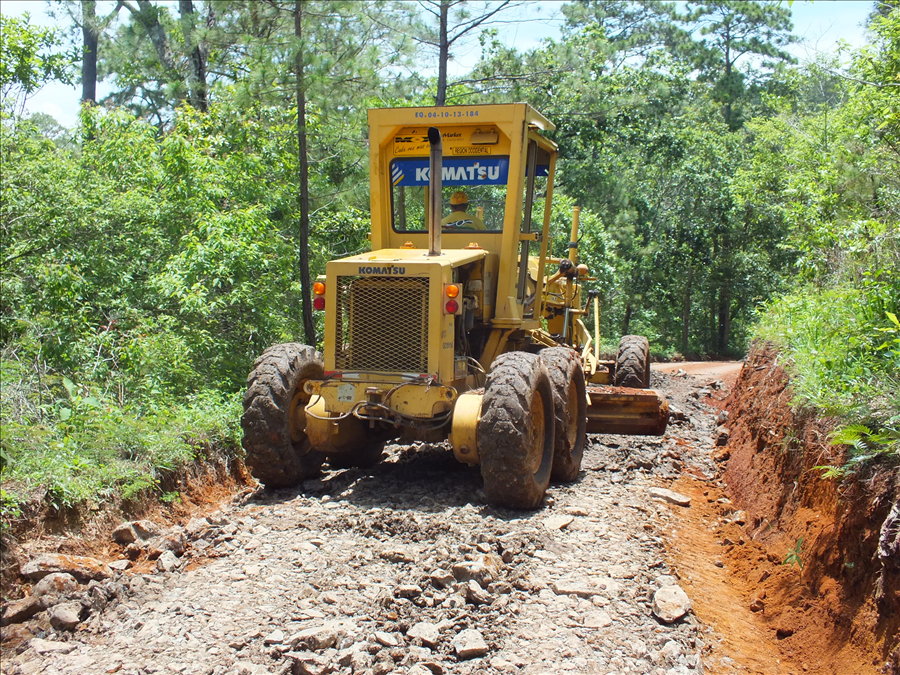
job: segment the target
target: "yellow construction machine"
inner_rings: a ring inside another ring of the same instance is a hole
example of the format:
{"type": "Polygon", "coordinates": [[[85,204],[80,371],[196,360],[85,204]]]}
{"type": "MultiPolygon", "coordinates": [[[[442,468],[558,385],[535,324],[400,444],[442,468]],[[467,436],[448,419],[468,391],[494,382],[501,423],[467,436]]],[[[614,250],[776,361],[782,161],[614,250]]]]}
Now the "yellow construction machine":
{"type": "Polygon", "coordinates": [[[624,336],[615,362],[598,359],[599,327],[597,297],[583,288],[591,273],[578,259],[578,211],[574,212],[568,258],[550,258],[550,223],[557,145],[542,134],[555,128],[544,116],[526,104],[369,110],[372,251],[329,262],[314,286],[313,305],[325,318],[324,350],[293,343],[272,346],[255,362],[244,398],[243,443],[253,475],[271,488],[293,485],[317,471],[326,458],[333,467],[361,466],[376,462],[390,439],[448,441],[457,460],[480,468],[488,501],[517,509],[539,506],[551,480],[573,481],[579,472],[586,432],[661,435],[668,421],[668,403],[649,386],[648,342],[641,336],[624,336]],[[583,321],[593,312],[593,332],[583,321]]]}

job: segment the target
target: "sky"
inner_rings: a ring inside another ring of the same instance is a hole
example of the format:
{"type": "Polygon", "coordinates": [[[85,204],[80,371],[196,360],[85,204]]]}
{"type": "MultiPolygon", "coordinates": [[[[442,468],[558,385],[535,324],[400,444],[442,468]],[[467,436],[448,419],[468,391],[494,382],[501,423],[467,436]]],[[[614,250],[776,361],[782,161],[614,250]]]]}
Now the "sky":
{"type": "MultiPolygon", "coordinates": [[[[860,0],[795,0],[789,6],[787,2],[780,3],[790,7],[793,16],[794,32],[800,39],[799,43],[791,46],[790,51],[802,62],[813,59],[817,53],[833,52],[841,40],[854,48],[862,46],[865,41],[864,23],[873,6],[873,2],[860,0]]],[[[500,39],[522,51],[538,46],[544,38],[559,38],[562,19],[559,9],[562,2],[542,1],[527,2],[517,12],[516,21],[497,24],[500,39]]],[[[76,123],[80,85],[70,87],[60,83],[50,83],[30,98],[26,105],[27,111],[48,113],[65,126],[72,127],[76,123]]],[[[0,0],[0,12],[4,15],[19,16],[28,11],[33,24],[58,27],[59,22],[48,15],[47,9],[50,3],[43,0],[0,0]]],[[[451,76],[463,74],[474,66],[481,54],[477,39],[456,49],[449,70],[451,76]]],[[[100,81],[98,85],[98,97],[102,98],[111,92],[110,84],[100,81]]],[[[98,4],[98,14],[102,14],[107,4],[111,9],[114,3],[102,0],[98,4]]]]}

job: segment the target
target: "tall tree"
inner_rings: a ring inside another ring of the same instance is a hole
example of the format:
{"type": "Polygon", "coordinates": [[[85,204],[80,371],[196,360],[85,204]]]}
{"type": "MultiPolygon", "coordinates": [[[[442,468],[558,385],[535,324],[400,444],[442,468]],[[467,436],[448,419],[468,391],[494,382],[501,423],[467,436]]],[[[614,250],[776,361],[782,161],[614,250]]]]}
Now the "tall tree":
{"type": "Polygon", "coordinates": [[[96,21],[96,0],[83,0],[82,5],[82,21],[83,45],[82,68],[82,91],[81,102],[96,103],[97,67],[97,56],[99,39],[96,21]]]}
{"type": "MultiPolygon", "coordinates": [[[[208,111],[207,78],[207,67],[208,49],[205,38],[198,36],[196,15],[192,0],[179,0],[180,21],[185,52],[189,57],[188,74],[189,103],[194,107],[203,112],[208,111]]],[[[209,2],[208,7],[207,27],[211,27],[215,16],[213,4],[209,2]]]]}
{"type": "Polygon", "coordinates": [[[300,205],[298,242],[301,289],[301,309],[305,336],[308,344],[316,345],[315,325],[313,320],[311,302],[311,290],[309,264],[309,213],[310,209],[309,190],[309,159],[306,123],[306,75],[304,63],[303,23],[304,19],[304,0],[295,0],[293,14],[295,35],[297,42],[296,54],[294,62],[297,117],[297,137],[298,159],[299,197],[300,205]]]}
{"type": "Polygon", "coordinates": [[[483,29],[500,22],[499,14],[523,4],[512,0],[500,0],[494,3],[485,2],[473,12],[469,0],[419,0],[419,5],[426,14],[430,16],[430,20],[409,35],[413,40],[437,52],[438,68],[437,88],[435,95],[435,106],[446,105],[448,84],[448,64],[452,57],[452,49],[463,42],[479,28],[483,29]]]}
{"type": "Polygon", "coordinates": [[[58,80],[68,84],[72,82],[72,65],[78,59],[75,54],[62,50],[63,39],[57,29],[30,25],[30,16],[26,13],[20,18],[0,15],[0,94],[3,106],[11,105],[16,113],[20,114],[28,97],[52,80],[58,80]]]}
{"type": "Polygon", "coordinates": [[[710,80],[715,82],[717,100],[723,105],[722,113],[726,123],[733,131],[741,127],[744,116],[736,109],[746,90],[746,76],[738,68],[738,62],[745,57],[761,57],[763,67],[772,65],[774,61],[794,62],[794,58],[784,48],[797,40],[792,34],[791,9],[777,5],[750,0],[689,0],[687,4],[688,13],[682,19],[695,26],[699,26],[705,48],[698,52],[696,63],[710,80]]]}

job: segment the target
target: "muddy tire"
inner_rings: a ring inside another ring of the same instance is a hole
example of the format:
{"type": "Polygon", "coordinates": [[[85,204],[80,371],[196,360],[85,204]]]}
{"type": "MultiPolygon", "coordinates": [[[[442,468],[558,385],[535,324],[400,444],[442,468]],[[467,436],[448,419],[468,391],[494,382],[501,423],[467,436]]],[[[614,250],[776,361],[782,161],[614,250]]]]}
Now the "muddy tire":
{"type": "Polygon", "coordinates": [[[377,442],[368,445],[358,450],[352,452],[336,453],[327,457],[328,465],[333,469],[366,468],[370,468],[379,463],[382,459],[385,442],[377,442]]]}
{"type": "Polygon", "coordinates": [[[580,469],[586,438],[587,405],[585,380],[580,355],[574,350],[567,347],[547,348],[540,352],[540,357],[547,369],[553,391],[555,424],[555,441],[551,479],[560,482],[570,482],[576,479],[580,469]]]}
{"type": "Polygon", "coordinates": [[[643,336],[633,335],[627,335],[621,338],[617,355],[614,384],[620,387],[649,388],[650,378],[649,345],[647,338],[643,336]]]}
{"type": "Polygon", "coordinates": [[[479,451],[485,492],[489,503],[520,509],[532,509],[539,506],[549,484],[553,462],[555,423],[552,386],[545,366],[538,356],[522,352],[511,352],[497,357],[487,378],[478,427],[479,451]]]}
{"type": "Polygon", "coordinates": [[[305,433],[305,416],[304,409],[310,398],[303,390],[304,383],[311,379],[324,379],[323,358],[311,347],[295,343],[273,345],[256,360],[248,379],[248,387],[243,398],[244,411],[241,421],[243,432],[242,444],[246,452],[246,462],[253,476],[268,487],[290,487],[318,472],[324,459],[323,454],[313,450],[305,433]]]}

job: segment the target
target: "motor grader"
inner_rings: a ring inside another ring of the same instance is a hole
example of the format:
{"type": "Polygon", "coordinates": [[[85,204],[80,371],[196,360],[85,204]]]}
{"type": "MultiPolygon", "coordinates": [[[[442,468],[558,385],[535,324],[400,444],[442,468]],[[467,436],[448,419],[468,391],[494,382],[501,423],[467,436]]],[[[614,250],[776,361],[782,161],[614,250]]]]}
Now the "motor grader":
{"type": "Polygon", "coordinates": [[[272,346],[255,362],[244,398],[243,443],[252,474],[268,487],[287,487],[315,473],[326,459],[334,467],[365,466],[378,461],[386,440],[447,441],[458,461],[479,466],[489,502],[514,508],[537,508],[551,480],[573,481],[579,473],[586,432],[662,435],[668,420],[667,402],[649,387],[648,342],[641,336],[624,336],[615,361],[598,359],[599,327],[597,297],[583,288],[591,279],[587,266],[578,263],[578,211],[574,212],[567,258],[550,258],[550,223],[557,145],[542,134],[556,127],[526,103],[369,110],[372,251],[331,261],[314,285],[313,307],[325,317],[324,350],[293,343],[272,346]],[[454,205],[466,198],[479,216],[442,227],[452,194],[454,205]],[[585,320],[592,312],[593,333],[585,320]]]}

